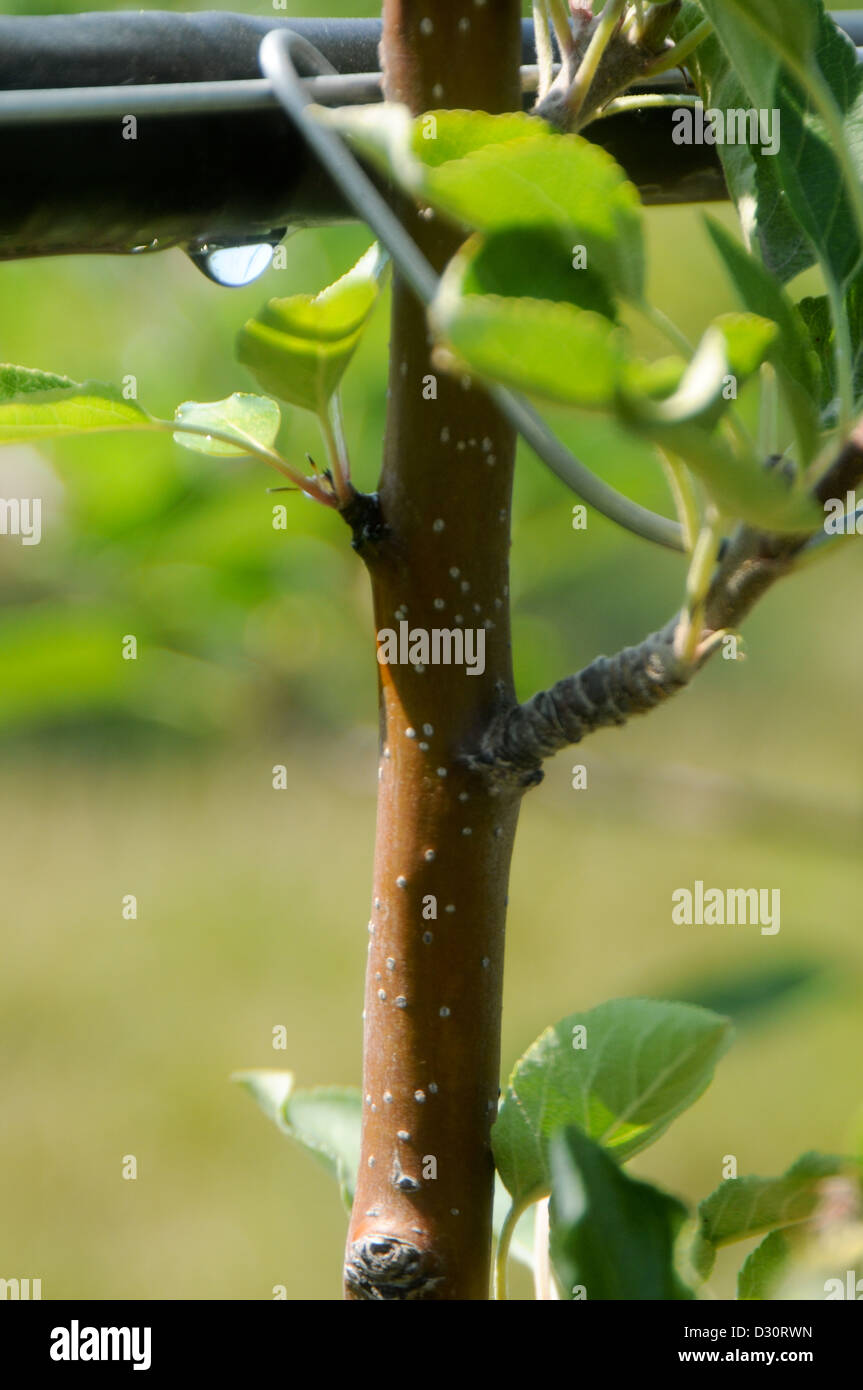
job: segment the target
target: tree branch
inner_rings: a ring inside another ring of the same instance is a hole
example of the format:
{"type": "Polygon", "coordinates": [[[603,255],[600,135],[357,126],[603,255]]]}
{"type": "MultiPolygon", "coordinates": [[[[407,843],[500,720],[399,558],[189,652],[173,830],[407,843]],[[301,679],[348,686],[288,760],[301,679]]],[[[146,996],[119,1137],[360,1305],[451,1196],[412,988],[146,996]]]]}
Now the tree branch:
{"type": "MultiPolygon", "coordinates": [[[[511,705],[501,691],[501,707],[467,762],[474,771],[483,772],[492,784],[526,788],[542,780],[541,762],[567,746],[578,743],[596,729],[625,724],[633,715],[648,713],[688,684],[718,647],[724,634],[738,627],[758,600],[776,581],[791,572],[811,537],[807,535],[780,535],[741,525],[735,530],[722,554],[706,601],[704,625],[693,660],[687,662],[674,648],[680,614],[636,646],[627,648],[612,657],[601,656],[579,672],[534,695],[525,705],[511,705]]],[[[863,480],[863,424],[860,420],[837,457],[813,489],[812,496],[822,507],[830,498],[843,497],[863,480]]]]}

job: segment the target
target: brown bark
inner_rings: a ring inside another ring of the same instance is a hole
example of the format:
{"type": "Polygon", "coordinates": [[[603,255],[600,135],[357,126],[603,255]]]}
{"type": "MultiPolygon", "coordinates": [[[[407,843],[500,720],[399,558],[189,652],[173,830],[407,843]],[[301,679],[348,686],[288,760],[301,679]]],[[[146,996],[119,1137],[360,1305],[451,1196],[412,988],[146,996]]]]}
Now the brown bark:
{"type": "MultiPolygon", "coordinates": [[[[497,1109],[504,930],[508,869],[519,804],[516,793],[495,794],[463,761],[501,701],[514,699],[509,630],[508,559],[514,438],[483,393],[439,373],[431,363],[423,310],[397,278],[393,290],[389,412],[380,495],[381,537],[361,547],[372,581],[376,631],[407,621],[412,629],[473,629],[485,632],[485,670],[470,676],[465,665],[380,665],[381,742],[379,804],[365,1010],[362,1158],[347,1247],[346,1297],[357,1299],[484,1299],[488,1298],[493,1169],[488,1134],[497,1109]]],[[[420,111],[451,105],[505,112],[518,106],[519,5],[512,0],[476,4],[471,0],[385,0],[382,53],[387,96],[420,111]]],[[[454,229],[405,209],[407,227],[435,266],[441,268],[460,240],[454,229]]]]}

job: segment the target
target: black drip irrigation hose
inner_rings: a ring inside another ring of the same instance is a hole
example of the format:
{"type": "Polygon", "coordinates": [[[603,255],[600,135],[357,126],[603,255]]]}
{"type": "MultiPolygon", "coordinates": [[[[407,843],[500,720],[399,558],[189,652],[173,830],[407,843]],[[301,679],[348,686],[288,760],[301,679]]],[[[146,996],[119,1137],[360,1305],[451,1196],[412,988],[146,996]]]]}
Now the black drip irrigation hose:
{"type": "MultiPolygon", "coordinates": [[[[289,28],[320,52],[342,79],[317,78],[314,100],[328,104],[370,98],[378,65],[379,21],[368,19],[283,19],[214,12],[187,14],[154,11],[0,18],[0,260],[65,253],[125,253],[183,245],[192,249],[278,240],[287,228],[351,219],[355,214],[262,81],[256,58],[262,37],[272,29],[289,28]],[[104,115],[69,113],[68,100],[83,101],[87,88],[104,115]]],[[[715,150],[709,145],[675,145],[671,138],[671,109],[626,112],[596,123],[588,132],[622,164],[647,203],[689,203],[727,197],[715,150]]],[[[843,10],[834,16],[856,43],[863,43],[863,15],[843,10]]],[[[523,63],[536,62],[532,23],[523,21],[523,63]]],[[[672,90],[683,86],[680,73],[661,79],[672,90]]],[[[308,75],[315,70],[297,53],[298,70],[308,75]]]]}

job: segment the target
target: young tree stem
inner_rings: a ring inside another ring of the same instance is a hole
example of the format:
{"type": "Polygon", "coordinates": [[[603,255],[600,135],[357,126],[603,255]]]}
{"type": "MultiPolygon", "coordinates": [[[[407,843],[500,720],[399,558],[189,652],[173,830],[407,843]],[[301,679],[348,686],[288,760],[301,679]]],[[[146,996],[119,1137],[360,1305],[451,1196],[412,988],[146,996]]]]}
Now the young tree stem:
{"type": "MultiPolygon", "coordinates": [[[[379,664],[381,733],[379,801],[365,1012],[362,1155],[346,1255],[346,1298],[482,1300],[488,1299],[493,1173],[489,1134],[497,1110],[504,927],[508,871],[519,801],[517,792],[498,794],[468,769],[462,756],[492,719],[502,697],[513,699],[508,607],[508,561],[514,434],[484,392],[439,373],[432,364],[424,311],[401,277],[394,277],[387,433],[379,494],[382,535],[361,549],[371,577],[376,630],[469,630],[484,634],[484,669],[471,676],[465,664],[379,664]]],[[[506,112],[519,106],[520,6],[512,0],[478,6],[466,0],[385,0],[382,54],[386,96],[418,112],[447,105],[506,112]]],[[[452,226],[398,205],[410,232],[436,269],[440,270],[461,239],[452,226]]]]}

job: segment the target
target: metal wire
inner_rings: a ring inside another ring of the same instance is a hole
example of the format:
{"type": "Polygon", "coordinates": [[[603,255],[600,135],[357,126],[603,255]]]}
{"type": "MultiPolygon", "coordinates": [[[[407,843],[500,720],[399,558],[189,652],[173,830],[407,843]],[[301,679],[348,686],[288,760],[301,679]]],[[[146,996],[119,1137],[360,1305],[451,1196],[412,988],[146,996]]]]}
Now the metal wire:
{"type": "MultiPolygon", "coordinates": [[[[242,111],[277,109],[280,103],[267,78],[171,83],[26,89],[0,92],[0,126],[46,124],[58,120],[118,119],[128,114],[155,116],[218,114],[242,111]]],[[[382,100],[380,71],[339,75],[319,53],[324,69],[317,75],[305,79],[311,100],[320,105],[370,104],[382,100]]],[[[684,90],[686,83],[682,73],[672,70],[645,85],[652,91],[684,90]]],[[[527,93],[537,90],[538,70],[534,64],[521,67],[521,89],[527,93]]],[[[314,46],[297,34],[305,64],[311,66],[309,52],[314,46]]]]}
{"type": "MultiPolygon", "coordinates": [[[[390,253],[398,270],[422,303],[428,307],[436,295],[439,281],[436,273],[339,136],[308,116],[311,97],[292,60],[293,35],[284,28],[267,33],[260,46],[259,63],[284,109],[292,117],[312,149],[356,211],[390,253]]],[[[679,552],[685,549],[680,525],[640,506],[599,479],[566,448],[524,398],[498,385],[487,388],[500,410],[544,463],[586,503],[604,516],[645,539],[679,552]]]]}
{"type": "MultiPolygon", "coordinates": [[[[128,86],[37,89],[0,92],[0,126],[43,124],[61,120],[119,119],[128,114],[158,116],[216,114],[278,108],[278,101],[267,79],[233,80],[128,86]]],[[[363,104],[381,100],[380,73],[320,75],[307,80],[314,100],[321,105],[363,104]]]]}

